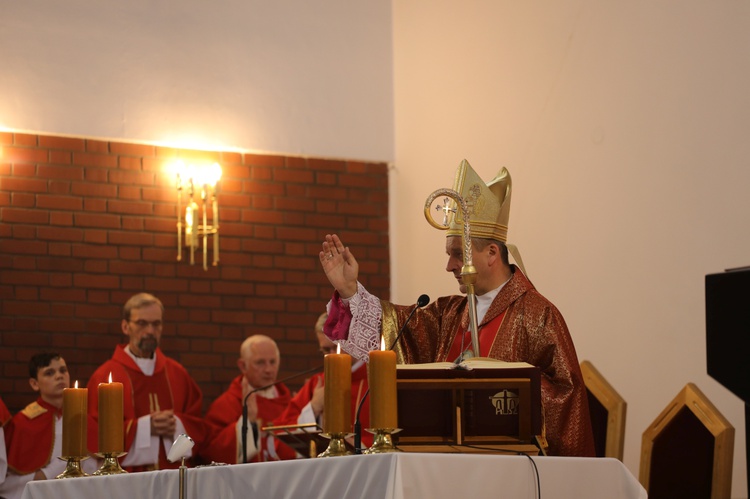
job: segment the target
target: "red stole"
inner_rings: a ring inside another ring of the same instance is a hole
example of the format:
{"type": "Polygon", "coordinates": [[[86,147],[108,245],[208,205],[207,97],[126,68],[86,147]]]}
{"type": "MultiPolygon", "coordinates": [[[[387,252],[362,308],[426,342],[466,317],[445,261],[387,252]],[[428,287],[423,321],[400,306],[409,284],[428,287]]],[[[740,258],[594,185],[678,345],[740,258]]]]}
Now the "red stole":
{"type": "MultiPolygon", "coordinates": [[[[480,348],[480,357],[489,357],[489,353],[494,343],[506,312],[504,311],[480,327],[478,332],[480,348]]],[[[464,351],[471,348],[471,336],[469,331],[464,331],[457,334],[456,335],[446,360],[450,362],[454,361],[461,353],[462,336],[463,340],[464,351]]]]}

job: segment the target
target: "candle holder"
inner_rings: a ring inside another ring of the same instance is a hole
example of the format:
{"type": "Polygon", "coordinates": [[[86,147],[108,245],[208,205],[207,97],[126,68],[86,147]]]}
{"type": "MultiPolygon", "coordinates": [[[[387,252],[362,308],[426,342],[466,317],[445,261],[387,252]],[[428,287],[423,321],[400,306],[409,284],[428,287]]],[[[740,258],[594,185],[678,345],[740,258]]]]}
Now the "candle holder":
{"type": "Polygon", "coordinates": [[[373,444],[367,449],[363,451],[363,454],[373,454],[397,452],[403,452],[395,446],[393,442],[392,435],[402,430],[399,428],[391,429],[393,428],[376,428],[374,429],[367,429],[367,431],[375,435],[373,440],[373,444]]]}
{"type": "Polygon", "coordinates": [[[345,441],[346,433],[332,433],[330,434],[323,434],[324,437],[330,438],[329,444],[325,451],[318,455],[318,457],[335,457],[339,456],[352,455],[352,452],[347,449],[345,441]]]}
{"type": "Polygon", "coordinates": [[[126,452],[109,452],[105,453],[98,453],[97,456],[103,458],[104,462],[100,468],[92,474],[95,476],[102,476],[119,474],[128,473],[128,472],[122,469],[119,463],[118,458],[127,454],[126,452]]]}
{"type": "Polygon", "coordinates": [[[82,470],[81,461],[88,458],[88,456],[70,456],[68,457],[57,457],[59,459],[67,461],[66,469],[60,474],[55,477],[57,479],[74,478],[81,477],[90,476],[82,470]]]}

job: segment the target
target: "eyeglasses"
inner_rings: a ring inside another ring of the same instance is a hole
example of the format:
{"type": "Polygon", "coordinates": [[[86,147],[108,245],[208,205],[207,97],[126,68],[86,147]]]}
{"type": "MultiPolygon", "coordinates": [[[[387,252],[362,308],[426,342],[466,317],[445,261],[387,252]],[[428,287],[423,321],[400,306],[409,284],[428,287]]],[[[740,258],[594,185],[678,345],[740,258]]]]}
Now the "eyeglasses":
{"type": "Polygon", "coordinates": [[[163,324],[161,320],[149,321],[142,319],[134,321],[129,321],[130,323],[135,324],[138,329],[144,329],[150,325],[153,329],[157,330],[161,329],[163,324]]]}

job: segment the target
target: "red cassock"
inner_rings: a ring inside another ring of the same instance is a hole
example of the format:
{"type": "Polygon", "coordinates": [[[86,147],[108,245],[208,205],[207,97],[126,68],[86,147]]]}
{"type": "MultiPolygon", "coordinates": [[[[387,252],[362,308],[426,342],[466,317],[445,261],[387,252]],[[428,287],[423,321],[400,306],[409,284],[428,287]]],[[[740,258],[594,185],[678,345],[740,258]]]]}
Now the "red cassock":
{"type": "MultiPolygon", "coordinates": [[[[125,345],[117,345],[112,358],[100,366],[93,374],[88,383],[88,446],[90,451],[96,453],[98,445],[98,384],[108,382],[109,374],[112,373],[112,381],[123,383],[124,402],[123,406],[124,418],[124,446],[126,453],[131,447],[136,435],[138,418],[150,414],[155,410],[165,410],[172,409],[183,424],[186,432],[194,441],[193,456],[197,455],[201,447],[207,440],[208,431],[207,426],[201,416],[202,406],[202,393],[196,382],[192,379],[185,368],[176,361],[164,355],[160,349],[156,349],[156,361],[153,376],[146,376],[124,350],[125,345]]],[[[178,468],[181,462],[171,463],[166,459],[166,453],[162,444],[159,451],[159,461],[153,466],[126,467],[127,471],[140,471],[152,469],[178,468]]]]}
{"type": "MultiPolygon", "coordinates": [[[[242,416],[242,375],[238,375],[232,382],[227,390],[212,403],[206,415],[206,420],[210,428],[211,435],[208,445],[203,449],[202,456],[205,460],[231,464],[237,464],[238,448],[236,426],[238,421],[242,416]]],[[[277,424],[276,420],[288,405],[291,399],[291,392],[282,382],[275,385],[278,395],[274,398],[267,398],[260,395],[256,397],[258,409],[258,426],[262,427],[277,424]]],[[[276,450],[280,459],[287,459],[294,456],[294,450],[284,445],[276,450]]],[[[250,461],[257,462],[263,459],[264,453],[267,449],[267,438],[263,437],[261,441],[261,447],[256,455],[250,461]]]]}
{"type": "Polygon", "coordinates": [[[14,416],[11,423],[6,429],[6,450],[9,469],[20,475],[32,473],[46,466],[51,461],[54,444],[56,418],[62,416],[62,409],[58,409],[44,401],[41,397],[14,416]]]}
{"type": "MultiPolygon", "coordinates": [[[[305,407],[312,399],[313,393],[316,387],[324,385],[324,373],[317,373],[309,379],[292,399],[287,408],[279,417],[277,421],[277,425],[293,425],[298,424],[298,419],[302,411],[305,407]]],[[[367,364],[363,362],[360,367],[352,372],[351,401],[352,407],[352,423],[354,423],[358,406],[368,389],[367,374],[367,364]]],[[[363,403],[360,413],[360,420],[362,431],[362,443],[369,447],[372,443],[373,435],[366,431],[369,426],[369,395],[363,403]]]]}

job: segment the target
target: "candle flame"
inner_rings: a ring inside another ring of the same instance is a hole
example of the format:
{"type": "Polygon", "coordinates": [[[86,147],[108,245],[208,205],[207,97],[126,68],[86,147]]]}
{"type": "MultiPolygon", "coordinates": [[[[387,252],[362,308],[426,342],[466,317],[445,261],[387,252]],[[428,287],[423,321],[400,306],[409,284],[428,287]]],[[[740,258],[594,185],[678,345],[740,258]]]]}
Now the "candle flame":
{"type": "Polygon", "coordinates": [[[381,341],[380,348],[381,351],[385,351],[386,350],[384,337],[381,337],[381,341]]]}
{"type": "Polygon", "coordinates": [[[337,348],[336,353],[339,354],[341,353],[341,348],[340,344],[337,344],[337,348]]]}
{"type": "Polygon", "coordinates": [[[76,380],[74,385],[74,389],[75,387],[77,390],[78,386],[78,381],[76,380]]]}
{"type": "Polygon", "coordinates": [[[112,383],[112,374],[110,371],[109,376],[109,381],[107,382],[112,383]]]}

